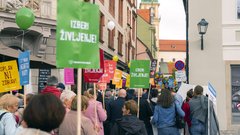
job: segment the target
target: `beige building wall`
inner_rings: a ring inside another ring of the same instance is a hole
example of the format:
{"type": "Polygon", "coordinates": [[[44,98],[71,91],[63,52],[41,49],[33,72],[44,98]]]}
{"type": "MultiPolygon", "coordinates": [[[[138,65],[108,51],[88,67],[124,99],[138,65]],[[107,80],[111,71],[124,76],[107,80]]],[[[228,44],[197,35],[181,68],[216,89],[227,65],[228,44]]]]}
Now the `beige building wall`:
{"type": "Polygon", "coordinates": [[[147,48],[145,46],[141,41],[140,42],[138,38],[137,41],[137,45],[138,45],[136,57],[137,60],[150,60],[149,56],[146,51],[147,48]]]}
{"type": "MultiPolygon", "coordinates": [[[[99,5],[100,9],[100,11],[104,14],[105,18],[105,26],[103,32],[104,33],[103,37],[104,43],[99,47],[106,51],[112,55],[117,55],[118,51],[118,31],[120,31],[122,33],[123,37],[123,42],[122,51],[123,57],[119,56],[119,59],[124,62],[125,62],[125,53],[126,48],[125,44],[130,40],[129,38],[129,34],[131,34],[131,29],[127,24],[127,7],[136,13],[136,8],[130,6],[127,0],[123,0],[123,26],[121,26],[118,22],[118,18],[119,12],[118,14],[119,9],[118,4],[119,6],[119,1],[115,1],[115,17],[112,16],[109,12],[109,1],[107,0],[104,1],[104,4],[102,4],[99,0],[95,0],[96,4],[99,5]],[[108,31],[107,24],[109,21],[113,21],[115,24],[115,29],[114,46],[115,50],[113,53],[112,50],[108,48],[108,31]]],[[[132,36],[132,44],[135,49],[136,47],[136,36],[134,41],[132,36]]]]}
{"type": "Polygon", "coordinates": [[[184,62],[185,62],[186,54],[186,52],[158,52],[158,58],[160,63],[162,58],[163,60],[163,62],[174,62],[173,59],[175,59],[175,62],[179,60],[183,61],[184,62]]]}
{"type": "Polygon", "coordinates": [[[190,84],[207,85],[209,81],[216,90],[217,94],[217,107],[216,105],[217,114],[220,126],[220,130],[224,131],[228,129],[228,125],[227,122],[229,118],[229,114],[227,114],[227,110],[230,110],[229,105],[227,105],[228,100],[226,96],[229,91],[226,87],[225,63],[223,59],[223,50],[222,43],[223,45],[222,38],[223,40],[222,31],[222,8],[223,4],[218,0],[203,0],[199,1],[189,1],[189,61],[189,80],[190,84]],[[200,35],[198,34],[198,30],[197,23],[204,17],[209,23],[207,32],[204,36],[204,50],[201,50],[200,45],[201,44],[200,35]]]}

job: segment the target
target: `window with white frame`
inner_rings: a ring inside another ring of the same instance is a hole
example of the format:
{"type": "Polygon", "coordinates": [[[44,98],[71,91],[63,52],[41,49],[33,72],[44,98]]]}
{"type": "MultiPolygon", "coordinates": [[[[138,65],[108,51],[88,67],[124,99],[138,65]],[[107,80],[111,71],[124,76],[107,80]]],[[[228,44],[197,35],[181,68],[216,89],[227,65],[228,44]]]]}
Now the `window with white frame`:
{"type": "Polygon", "coordinates": [[[41,15],[44,17],[51,17],[52,13],[51,14],[52,9],[51,11],[52,3],[51,1],[42,1],[41,10],[41,15]]]}
{"type": "Polygon", "coordinates": [[[6,0],[0,0],[0,10],[3,9],[7,8],[6,7],[6,0]]]}

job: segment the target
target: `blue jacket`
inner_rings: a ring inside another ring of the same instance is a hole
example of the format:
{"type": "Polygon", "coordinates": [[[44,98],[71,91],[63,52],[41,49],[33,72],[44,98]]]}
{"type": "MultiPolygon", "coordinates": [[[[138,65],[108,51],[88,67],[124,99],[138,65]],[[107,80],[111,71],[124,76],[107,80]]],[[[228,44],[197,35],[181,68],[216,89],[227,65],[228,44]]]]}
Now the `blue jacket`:
{"type": "Polygon", "coordinates": [[[176,113],[175,110],[177,110],[177,114],[178,112],[179,116],[184,117],[185,115],[184,111],[183,111],[179,105],[180,104],[174,104],[174,103],[168,108],[163,108],[162,106],[158,105],[155,106],[154,113],[153,117],[151,122],[152,122],[153,125],[157,126],[157,128],[163,128],[168,127],[175,126],[176,117],[176,113]]]}

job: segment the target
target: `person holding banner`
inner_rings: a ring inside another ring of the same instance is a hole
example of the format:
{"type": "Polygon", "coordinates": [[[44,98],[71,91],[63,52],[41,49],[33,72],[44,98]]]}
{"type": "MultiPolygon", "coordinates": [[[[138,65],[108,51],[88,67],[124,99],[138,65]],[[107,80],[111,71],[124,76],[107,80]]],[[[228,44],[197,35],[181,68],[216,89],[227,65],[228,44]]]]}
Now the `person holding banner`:
{"type": "Polygon", "coordinates": [[[155,107],[154,114],[151,122],[154,125],[158,128],[158,135],[180,135],[179,131],[176,126],[176,114],[178,113],[179,116],[184,117],[185,115],[184,111],[182,110],[180,105],[174,102],[174,98],[170,91],[166,89],[162,89],[164,90],[161,90],[161,95],[159,96],[158,97],[157,105],[155,107]]]}
{"type": "Polygon", "coordinates": [[[98,135],[104,135],[104,133],[103,122],[107,119],[107,115],[105,110],[104,110],[101,102],[97,101],[96,100],[94,97],[94,90],[91,88],[87,90],[84,94],[84,96],[88,97],[89,99],[88,103],[89,105],[83,114],[92,121],[93,125],[94,125],[95,129],[98,133],[98,135]]]}
{"type": "Polygon", "coordinates": [[[14,114],[12,113],[15,113],[17,111],[18,107],[18,99],[17,97],[10,94],[4,94],[0,99],[0,135],[15,135],[15,134],[17,130],[17,125],[18,127],[14,114]]]}

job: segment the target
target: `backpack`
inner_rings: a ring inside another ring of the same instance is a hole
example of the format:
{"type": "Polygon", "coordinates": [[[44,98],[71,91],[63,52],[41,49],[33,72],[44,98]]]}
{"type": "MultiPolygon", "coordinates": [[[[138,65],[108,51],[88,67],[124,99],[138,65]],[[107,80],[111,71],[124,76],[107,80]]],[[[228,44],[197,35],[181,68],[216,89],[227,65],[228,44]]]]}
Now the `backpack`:
{"type": "Polygon", "coordinates": [[[1,129],[5,127],[4,126],[2,122],[1,121],[2,117],[8,112],[3,112],[0,116],[0,133],[1,135],[4,134],[4,130],[1,129]]]}
{"type": "Polygon", "coordinates": [[[2,118],[7,112],[3,112],[0,116],[0,122],[2,118]]]}

